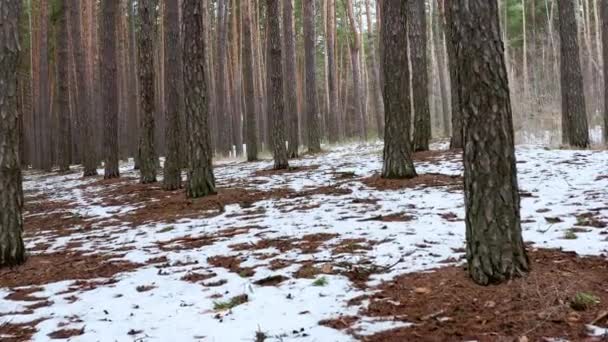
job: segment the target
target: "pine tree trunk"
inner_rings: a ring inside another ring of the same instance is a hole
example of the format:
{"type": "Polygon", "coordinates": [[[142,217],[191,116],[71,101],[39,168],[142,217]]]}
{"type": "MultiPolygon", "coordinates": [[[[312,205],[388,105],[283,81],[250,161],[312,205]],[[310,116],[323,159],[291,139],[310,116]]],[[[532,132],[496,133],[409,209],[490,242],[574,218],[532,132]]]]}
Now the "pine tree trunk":
{"type": "Polygon", "coordinates": [[[367,136],[365,128],[366,124],[366,120],[363,109],[362,98],[362,91],[360,67],[360,49],[361,43],[359,34],[354,16],[353,9],[352,0],[346,0],[346,10],[351,30],[350,47],[352,70],[355,118],[357,125],[358,134],[362,140],[366,140],[367,136]]]}
{"type": "Polygon", "coordinates": [[[384,131],[384,106],[382,94],[380,75],[380,71],[378,63],[377,49],[373,35],[373,26],[371,18],[371,11],[370,0],[365,0],[365,4],[366,12],[368,39],[370,46],[369,45],[371,59],[371,63],[373,87],[373,93],[375,108],[377,128],[379,137],[382,138],[384,131]]]}
{"type": "Polygon", "coordinates": [[[155,144],[155,81],[154,58],[154,34],[156,18],[153,0],[140,0],[138,4],[140,27],[140,31],[138,37],[138,49],[137,49],[139,65],[138,69],[139,87],[140,114],[139,135],[140,182],[144,184],[152,183],[156,182],[156,166],[157,158],[155,144]]]}
{"type": "Polygon", "coordinates": [[[327,45],[328,77],[329,104],[328,127],[328,140],[333,143],[339,141],[340,137],[339,129],[340,123],[339,103],[338,92],[338,82],[339,84],[335,50],[336,44],[335,40],[336,34],[336,13],[335,0],[328,0],[327,8],[328,12],[327,17],[327,45]]]}
{"type": "Polygon", "coordinates": [[[19,34],[18,23],[21,7],[21,0],[1,0],[0,5],[0,22],[2,22],[2,29],[0,29],[0,49],[2,56],[0,60],[0,119],[0,170],[0,221],[0,267],[17,265],[25,262],[25,249],[22,237],[23,227],[22,211],[23,207],[22,179],[18,149],[18,131],[19,114],[17,110],[17,73],[19,58],[19,34]]]}
{"type": "Polygon", "coordinates": [[[185,90],[186,125],[188,126],[188,142],[189,158],[187,195],[191,198],[198,198],[215,193],[215,181],[212,166],[212,153],[211,149],[208,122],[208,91],[205,76],[205,57],[206,43],[204,39],[200,39],[200,34],[203,30],[203,14],[198,0],[183,0],[182,7],[184,44],[183,57],[185,90]]]}
{"type": "MultiPolygon", "coordinates": [[[[228,75],[227,58],[227,28],[228,22],[227,15],[228,11],[227,0],[218,0],[217,11],[218,11],[217,26],[217,39],[216,56],[217,70],[216,76],[217,116],[219,133],[219,142],[218,149],[225,157],[229,154],[231,149],[230,144],[230,131],[229,133],[230,121],[227,93],[227,79],[228,75]]],[[[173,2],[178,0],[169,0],[173,2]]]]}
{"type": "Polygon", "coordinates": [[[608,145],[608,1],[601,1],[601,6],[602,28],[601,35],[602,41],[603,63],[604,89],[604,110],[603,117],[604,121],[603,132],[603,138],[604,144],[608,145]]]}
{"type": "Polygon", "coordinates": [[[407,1],[385,1],[382,6],[382,14],[383,74],[388,76],[383,78],[384,82],[383,88],[385,112],[384,161],[382,172],[382,178],[414,178],[416,174],[411,154],[410,137],[410,118],[411,114],[409,94],[409,71],[407,53],[407,1]]]}
{"type": "Polygon", "coordinates": [[[561,80],[562,108],[562,133],[564,142],[576,147],[585,148],[589,146],[589,138],[583,80],[580,61],[574,0],[558,0],[561,58],[560,57],[561,80]]]}
{"type": "Polygon", "coordinates": [[[315,1],[305,1],[303,4],[304,10],[303,14],[304,26],[304,40],[305,60],[306,104],[305,104],[307,120],[308,148],[309,153],[317,153],[321,151],[320,138],[320,132],[317,99],[316,76],[316,52],[315,15],[315,1]]]}
{"type": "Polygon", "coordinates": [[[247,149],[247,161],[253,161],[257,160],[258,147],[257,144],[258,140],[257,115],[255,94],[253,50],[251,6],[251,0],[242,0],[243,30],[243,83],[245,102],[245,138],[247,149]]]}
{"type": "MultiPolygon", "coordinates": [[[[443,16],[439,13],[435,39],[436,47],[435,51],[437,55],[436,59],[437,61],[437,70],[439,82],[441,98],[442,110],[443,131],[444,137],[449,137],[451,133],[450,107],[449,100],[450,96],[448,94],[448,81],[446,75],[446,47],[444,23],[443,16]]],[[[440,3],[444,0],[439,0],[436,2],[440,3]]]]}
{"type": "Polygon", "coordinates": [[[470,0],[467,7],[461,1],[451,1],[449,5],[453,16],[451,23],[454,41],[458,42],[455,64],[458,69],[458,74],[467,76],[458,82],[458,91],[464,118],[465,145],[464,152],[467,257],[469,274],[476,283],[483,285],[501,282],[526,273],[529,267],[521,232],[520,215],[520,204],[514,148],[512,118],[509,89],[498,15],[497,0],[470,0]]]}
{"type": "Polygon", "coordinates": [[[178,61],[180,57],[179,44],[179,11],[178,0],[164,0],[165,5],[163,14],[165,45],[165,57],[164,61],[165,79],[165,120],[166,158],[164,168],[163,186],[165,190],[175,190],[181,188],[180,138],[180,128],[179,107],[180,105],[179,84],[181,70],[178,67],[178,61]]]}
{"type": "Polygon", "coordinates": [[[51,140],[51,119],[52,115],[51,106],[51,83],[49,79],[50,72],[49,59],[49,10],[50,3],[43,0],[40,6],[40,36],[39,40],[40,44],[39,57],[40,64],[39,71],[39,99],[40,103],[38,115],[40,120],[40,136],[39,145],[41,168],[46,171],[51,171],[53,162],[50,149],[52,145],[51,140]]]}
{"type": "Polygon", "coordinates": [[[448,66],[450,78],[451,99],[452,117],[452,135],[450,145],[450,149],[458,149],[463,148],[463,122],[460,101],[458,97],[459,77],[457,68],[455,64],[456,46],[458,42],[454,40],[452,7],[449,0],[444,0],[443,7],[446,24],[445,29],[446,43],[446,47],[448,59],[448,66]]]}
{"type": "Polygon", "coordinates": [[[70,143],[68,131],[70,110],[69,109],[69,62],[68,39],[67,14],[69,9],[66,5],[66,0],[59,0],[58,5],[58,30],[56,37],[57,54],[58,58],[56,62],[58,70],[58,103],[59,107],[58,114],[58,125],[59,133],[57,137],[58,141],[58,164],[60,172],[64,172],[69,170],[70,143]]]}
{"type": "Polygon", "coordinates": [[[118,142],[118,103],[119,95],[118,91],[117,64],[117,52],[116,29],[118,24],[119,8],[119,1],[105,1],[101,3],[102,8],[100,33],[101,37],[100,60],[101,71],[102,73],[101,82],[103,117],[105,122],[103,143],[104,147],[104,156],[105,168],[104,179],[119,178],[119,170],[118,159],[119,155],[118,142]]]}
{"type": "Polygon", "coordinates": [[[414,151],[427,151],[429,148],[429,142],[431,138],[431,121],[429,105],[427,53],[427,36],[426,32],[427,26],[425,6],[425,0],[411,0],[407,2],[410,16],[408,22],[408,35],[410,47],[410,57],[412,65],[412,71],[417,76],[412,78],[412,89],[415,117],[413,143],[413,147],[414,151]]]}
{"type": "Polygon", "coordinates": [[[293,0],[285,0],[283,3],[283,31],[285,63],[285,75],[284,79],[285,101],[285,119],[287,120],[288,142],[288,158],[297,158],[299,146],[299,116],[297,103],[296,70],[296,55],[293,10],[293,0]]]}

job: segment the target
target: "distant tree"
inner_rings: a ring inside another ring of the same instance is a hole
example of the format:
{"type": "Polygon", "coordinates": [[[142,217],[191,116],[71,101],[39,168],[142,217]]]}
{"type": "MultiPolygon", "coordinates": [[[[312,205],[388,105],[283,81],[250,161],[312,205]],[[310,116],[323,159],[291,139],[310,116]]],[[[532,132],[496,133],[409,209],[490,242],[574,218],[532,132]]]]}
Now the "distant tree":
{"type": "Polygon", "coordinates": [[[352,0],[346,0],[344,3],[346,7],[346,12],[348,19],[351,32],[351,37],[349,38],[350,46],[350,53],[352,69],[353,90],[353,94],[356,128],[357,126],[357,132],[362,140],[367,139],[366,122],[363,108],[364,104],[363,103],[360,61],[360,54],[361,40],[355,17],[352,0]]]}
{"type": "Polygon", "coordinates": [[[0,73],[0,224],[0,267],[19,265],[25,261],[25,249],[22,237],[23,227],[22,211],[23,205],[22,177],[19,158],[19,140],[18,131],[19,113],[17,109],[17,74],[19,58],[19,36],[18,21],[21,9],[21,0],[1,0],[0,5],[0,73]]]}
{"type": "Polygon", "coordinates": [[[269,112],[268,116],[272,123],[272,148],[274,159],[274,169],[284,169],[288,168],[288,163],[287,150],[285,144],[286,139],[285,128],[285,117],[283,87],[281,33],[280,21],[281,15],[279,0],[267,0],[266,6],[269,29],[269,59],[267,69],[267,75],[270,85],[268,90],[269,100],[268,108],[269,112]]]}
{"type": "Polygon", "coordinates": [[[258,147],[257,146],[258,135],[256,101],[255,92],[253,46],[252,31],[252,19],[251,0],[242,0],[243,40],[243,83],[244,93],[245,113],[244,117],[245,123],[245,140],[247,148],[247,161],[253,161],[257,160],[258,147]]]}
{"type": "Polygon", "coordinates": [[[468,271],[474,282],[483,285],[501,282],[524,274],[530,269],[522,237],[520,218],[520,199],[518,189],[510,95],[496,0],[469,0],[466,4],[462,1],[450,1],[448,5],[453,16],[450,22],[453,38],[458,47],[454,62],[460,75],[466,75],[456,85],[463,115],[464,147],[466,230],[468,271]]]}
{"type": "Polygon", "coordinates": [[[164,64],[165,76],[165,122],[166,157],[164,167],[164,179],[163,186],[165,190],[175,190],[181,188],[180,139],[180,130],[179,107],[180,104],[179,83],[181,79],[178,61],[180,57],[179,30],[179,11],[178,0],[164,0],[164,10],[163,15],[165,54],[164,64]]]}
{"type": "Polygon", "coordinates": [[[409,80],[409,70],[407,54],[407,1],[383,1],[382,10],[382,60],[383,74],[387,76],[383,78],[383,89],[385,114],[384,161],[382,172],[382,178],[410,178],[415,177],[416,173],[411,154],[410,133],[411,118],[409,80]]]}
{"type": "Polygon", "coordinates": [[[287,120],[288,144],[288,158],[297,158],[299,146],[299,116],[297,103],[296,59],[296,46],[294,29],[293,6],[293,0],[283,0],[283,31],[285,63],[284,70],[285,74],[284,78],[285,114],[285,119],[287,120]]]}
{"type": "Polygon", "coordinates": [[[154,0],[140,0],[138,9],[140,22],[140,31],[138,35],[138,57],[139,65],[138,67],[140,112],[139,135],[139,152],[140,182],[144,184],[156,182],[157,158],[155,144],[155,81],[154,58],[154,40],[155,24],[156,20],[154,0]]]}
{"type": "Polygon", "coordinates": [[[576,147],[585,148],[589,146],[589,136],[584,91],[583,79],[579,54],[578,35],[574,0],[557,0],[559,12],[559,27],[561,55],[560,59],[561,79],[562,111],[562,132],[563,142],[576,147]]]}
{"type": "Polygon", "coordinates": [[[101,1],[102,16],[100,29],[101,35],[100,63],[102,75],[101,80],[102,102],[104,122],[105,127],[103,137],[105,169],[104,178],[109,179],[119,177],[119,165],[118,161],[119,157],[118,138],[118,102],[119,94],[118,90],[117,65],[117,50],[116,31],[119,13],[120,1],[101,1]]]}
{"type": "Polygon", "coordinates": [[[408,35],[410,47],[410,57],[412,68],[412,73],[416,74],[412,79],[412,89],[414,109],[415,114],[414,125],[413,147],[414,151],[425,151],[429,149],[429,142],[431,138],[431,117],[429,105],[428,71],[427,62],[427,39],[426,0],[408,0],[409,15],[408,20],[408,35]]]}
{"type": "Polygon", "coordinates": [[[57,143],[58,148],[57,155],[57,161],[60,171],[64,172],[69,170],[70,162],[70,153],[69,124],[70,113],[69,102],[69,62],[67,13],[68,11],[67,0],[58,0],[57,4],[58,8],[58,30],[56,36],[57,58],[57,62],[58,105],[59,109],[57,114],[58,118],[57,123],[58,128],[57,143]]]}
{"type": "Polygon", "coordinates": [[[602,41],[603,63],[604,89],[604,121],[603,136],[604,142],[608,147],[608,82],[605,81],[608,80],[608,1],[600,1],[601,5],[602,29],[602,41]]]}
{"type": "Polygon", "coordinates": [[[336,58],[336,7],[335,0],[327,0],[327,37],[326,42],[328,70],[329,111],[328,134],[329,141],[333,143],[339,141],[340,135],[340,129],[339,131],[340,121],[339,103],[338,92],[339,82],[336,58]]]}
{"type": "Polygon", "coordinates": [[[208,89],[205,76],[205,66],[206,44],[205,39],[201,39],[200,34],[203,30],[203,14],[200,8],[200,0],[183,0],[182,4],[184,45],[183,56],[185,90],[186,125],[188,126],[188,145],[189,157],[187,195],[191,198],[201,197],[215,193],[215,180],[212,167],[212,153],[210,142],[208,119],[208,89]]]}
{"type": "Polygon", "coordinates": [[[305,63],[305,81],[306,97],[305,101],[308,142],[308,151],[311,153],[317,153],[321,151],[320,139],[320,129],[317,99],[316,70],[316,50],[315,15],[315,1],[303,1],[303,21],[304,41],[305,63]]]}
{"type": "Polygon", "coordinates": [[[463,129],[463,115],[462,115],[460,99],[458,97],[458,84],[459,80],[458,69],[455,63],[456,47],[455,34],[453,31],[454,18],[453,9],[450,5],[451,1],[449,0],[439,0],[443,2],[444,13],[446,24],[445,31],[446,43],[446,47],[448,59],[448,66],[450,78],[452,118],[451,122],[452,126],[452,134],[450,144],[450,149],[458,149],[463,148],[463,142],[464,136],[463,129]]]}

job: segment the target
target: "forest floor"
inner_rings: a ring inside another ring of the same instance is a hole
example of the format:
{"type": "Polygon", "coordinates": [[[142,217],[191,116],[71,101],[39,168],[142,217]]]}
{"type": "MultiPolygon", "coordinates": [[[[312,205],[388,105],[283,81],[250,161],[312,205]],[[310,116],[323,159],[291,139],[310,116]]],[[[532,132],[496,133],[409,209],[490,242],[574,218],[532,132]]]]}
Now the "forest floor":
{"type": "Polygon", "coordinates": [[[608,151],[553,150],[534,146],[517,147],[523,233],[533,268],[529,276],[500,286],[478,287],[468,280],[463,261],[465,235],[461,153],[445,150],[446,144],[433,144],[433,151],[414,155],[419,178],[402,181],[381,180],[376,173],[381,169],[381,143],[335,147],[322,154],[292,161],[290,171],[270,171],[271,161],[251,163],[220,161],[215,167],[219,194],[198,200],[187,200],[183,191],[165,192],[157,185],[140,185],[130,163],[121,164],[121,180],[82,179],[78,168],[67,174],[25,172],[25,237],[30,256],[25,266],[0,270],[0,341],[65,339],[79,341],[468,341],[598,341],[608,337],[608,182],[608,151]]]}

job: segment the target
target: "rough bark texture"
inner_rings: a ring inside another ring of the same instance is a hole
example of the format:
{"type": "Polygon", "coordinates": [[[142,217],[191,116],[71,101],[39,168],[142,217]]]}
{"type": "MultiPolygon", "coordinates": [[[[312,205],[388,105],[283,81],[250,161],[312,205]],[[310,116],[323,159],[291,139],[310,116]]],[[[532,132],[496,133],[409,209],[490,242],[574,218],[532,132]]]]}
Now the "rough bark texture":
{"type": "Polygon", "coordinates": [[[305,65],[306,100],[305,104],[307,120],[308,150],[311,153],[317,153],[321,151],[320,138],[320,131],[317,100],[316,77],[316,47],[315,42],[316,38],[315,31],[315,1],[306,1],[303,3],[304,35],[305,65]]]}
{"type": "Polygon", "coordinates": [[[355,118],[357,125],[357,133],[363,141],[367,138],[366,125],[366,120],[363,108],[363,95],[360,69],[360,47],[361,45],[359,33],[357,27],[356,21],[354,17],[352,0],[346,0],[346,10],[352,35],[350,38],[350,46],[352,71],[355,118]]]}
{"type": "Polygon", "coordinates": [[[198,0],[183,0],[182,6],[184,43],[183,57],[185,90],[185,100],[186,124],[189,128],[188,133],[189,158],[187,196],[193,198],[201,197],[215,193],[215,180],[212,165],[212,153],[211,149],[208,122],[208,93],[205,75],[205,55],[206,51],[205,40],[200,38],[200,34],[203,30],[203,17],[202,8],[198,0]]]}
{"type": "Polygon", "coordinates": [[[154,52],[155,12],[154,2],[151,0],[139,0],[140,31],[138,35],[138,47],[137,51],[139,64],[138,68],[139,88],[140,113],[139,134],[139,150],[140,182],[144,184],[156,182],[156,167],[157,159],[155,147],[155,85],[154,52]]]}
{"type": "Polygon", "coordinates": [[[251,0],[242,0],[243,31],[243,81],[245,109],[245,140],[247,148],[247,161],[253,161],[257,160],[258,147],[257,144],[258,139],[257,130],[257,115],[255,99],[255,87],[253,69],[254,65],[253,54],[252,23],[251,0]]]}
{"type": "Polygon", "coordinates": [[[450,149],[458,149],[463,148],[463,121],[462,114],[458,97],[459,92],[458,91],[459,86],[458,81],[458,69],[455,64],[456,48],[455,34],[453,31],[453,25],[454,15],[450,0],[443,0],[444,12],[446,23],[445,31],[446,41],[446,47],[448,58],[448,66],[450,79],[452,118],[452,135],[450,143],[450,149]]]}
{"type": "Polygon", "coordinates": [[[373,26],[371,16],[371,9],[370,0],[365,0],[366,15],[367,23],[368,40],[370,47],[371,64],[373,85],[373,94],[375,107],[377,126],[378,131],[377,133],[380,138],[383,138],[384,128],[384,106],[382,94],[381,80],[377,54],[378,54],[376,47],[374,43],[375,40],[373,36],[373,26]]]}
{"type": "Polygon", "coordinates": [[[285,63],[284,69],[285,73],[284,81],[285,99],[285,120],[287,121],[288,141],[288,158],[297,158],[299,146],[299,116],[297,103],[296,58],[295,38],[293,13],[294,9],[292,0],[284,0],[283,5],[283,31],[285,63]]]}
{"type": "Polygon", "coordinates": [[[429,149],[429,142],[431,138],[431,118],[429,105],[427,53],[427,24],[425,6],[425,0],[408,0],[408,35],[410,47],[410,57],[412,68],[412,72],[415,76],[412,79],[412,92],[415,116],[414,120],[413,151],[425,151],[429,149]]]}
{"type": "MultiPolygon", "coordinates": [[[[228,9],[227,0],[217,0],[217,31],[216,60],[217,66],[216,79],[216,91],[218,130],[219,136],[217,149],[226,156],[231,152],[230,139],[230,113],[228,104],[227,81],[228,76],[227,57],[227,33],[228,21],[227,17],[228,9]]],[[[169,0],[173,2],[178,0],[169,0]]]]}
{"type": "Polygon", "coordinates": [[[601,5],[602,29],[602,46],[603,64],[604,86],[604,123],[603,136],[604,144],[608,146],[608,82],[605,80],[608,80],[608,1],[601,1],[601,5]]]}
{"type": "Polygon", "coordinates": [[[558,0],[559,22],[559,27],[561,55],[560,59],[561,77],[562,117],[562,131],[563,143],[578,147],[583,148],[589,147],[589,137],[584,92],[583,79],[580,61],[574,0],[558,0]]]}
{"type": "Polygon", "coordinates": [[[165,190],[175,190],[181,188],[181,171],[179,147],[180,145],[180,126],[179,109],[180,105],[179,84],[181,70],[178,68],[179,52],[179,11],[178,0],[164,0],[165,3],[163,16],[164,24],[164,31],[165,57],[164,61],[165,79],[165,114],[166,124],[165,128],[166,154],[164,169],[164,178],[163,186],[165,190]]]}
{"type": "Polygon", "coordinates": [[[51,92],[50,67],[49,30],[50,2],[44,1],[40,3],[40,11],[39,15],[40,21],[39,46],[39,91],[38,96],[39,106],[37,115],[38,115],[40,124],[39,139],[40,167],[46,171],[51,171],[53,164],[51,149],[51,119],[52,115],[51,98],[51,92]]]}
{"type": "Polygon", "coordinates": [[[283,87],[281,39],[280,16],[281,12],[280,9],[279,0],[267,0],[266,5],[269,30],[269,59],[267,62],[267,75],[269,82],[268,116],[272,123],[271,140],[274,159],[274,169],[284,169],[288,168],[287,149],[285,145],[286,138],[285,129],[285,121],[283,87]]]}
{"type": "Polygon", "coordinates": [[[526,273],[529,267],[521,232],[520,215],[520,199],[518,189],[510,96],[496,0],[469,0],[467,5],[460,1],[450,1],[453,16],[452,29],[457,46],[455,60],[459,75],[463,75],[458,84],[459,97],[463,115],[465,138],[464,156],[467,256],[469,274],[476,283],[483,285],[501,282],[526,273]]]}
{"type": "Polygon", "coordinates": [[[116,30],[118,22],[119,8],[119,1],[104,1],[101,3],[102,13],[101,26],[100,30],[101,34],[101,39],[100,64],[102,75],[101,79],[102,103],[104,123],[104,136],[103,141],[105,169],[104,178],[109,179],[119,177],[119,166],[118,161],[119,157],[118,138],[118,108],[119,88],[117,74],[117,47],[116,30]]]}
{"type": "Polygon", "coordinates": [[[58,31],[56,35],[57,56],[58,92],[57,96],[58,100],[58,127],[57,144],[58,148],[57,155],[57,161],[60,171],[64,172],[69,170],[70,159],[69,118],[70,117],[69,104],[69,62],[68,40],[67,11],[66,0],[58,0],[58,13],[58,31]]]}
{"type": "Polygon", "coordinates": [[[17,73],[19,58],[19,43],[18,20],[20,16],[21,0],[1,0],[0,5],[0,124],[0,267],[18,265],[25,261],[25,250],[22,237],[23,227],[22,211],[23,205],[22,179],[18,148],[18,130],[19,114],[17,110],[17,73]]]}
{"type": "Polygon", "coordinates": [[[91,96],[86,78],[89,74],[84,53],[84,46],[81,33],[81,0],[66,0],[70,2],[70,28],[73,56],[75,67],[75,84],[74,88],[79,93],[74,95],[75,111],[75,116],[79,116],[80,130],[80,139],[82,146],[80,150],[84,169],[83,176],[88,177],[97,175],[97,161],[93,138],[92,124],[94,121],[94,116],[89,114],[92,110],[91,101],[91,96]]]}
{"type": "Polygon", "coordinates": [[[335,37],[336,39],[336,11],[335,0],[328,0],[327,8],[328,12],[327,17],[327,51],[328,73],[329,102],[328,133],[328,137],[329,141],[334,143],[340,140],[340,129],[339,131],[340,121],[339,103],[338,92],[338,72],[336,60],[335,37]]]}
{"type": "Polygon", "coordinates": [[[385,115],[384,160],[382,172],[382,178],[411,178],[417,176],[411,156],[410,133],[410,110],[409,71],[407,53],[407,18],[407,1],[384,1],[382,8],[382,39],[383,49],[382,58],[383,74],[387,76],[383,78],[383,87],[385,115]]]}

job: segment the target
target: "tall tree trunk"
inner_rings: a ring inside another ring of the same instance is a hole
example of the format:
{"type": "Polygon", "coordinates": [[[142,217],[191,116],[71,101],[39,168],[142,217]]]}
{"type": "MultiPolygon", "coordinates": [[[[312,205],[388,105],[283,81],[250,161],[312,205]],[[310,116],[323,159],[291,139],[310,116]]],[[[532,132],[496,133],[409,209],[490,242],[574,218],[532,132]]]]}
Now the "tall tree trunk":
{"type": "Polygon", "coordinates": [[[257,144],[258,140],[257,115],[255,94],[254,71],[253,44],[252,33],[251,0],[242,0],[243,30],[243,73],[245,105],[245,138],[247,149],[247,161],[253,161],[257,160],[258,147],[257,144]]]}
{"type": "MultiPolygon", "coordinates": [[[[448,94],[448,83],[449,81],[446,76],[446,42],[444,24],[445,22],[441,13],[439,12],[437,29],[434,31],[436,35],[435,42],[437,45],[435,50],[437,55],[437,72],[439,76],[439,81],[442,109],[443,133],[445,137],[449,137],[451,133],[450,107],[449,104],[450,97],[448,94]]],[[[440,3],[444,0],[438,0],[437,3],[440,3]]]]}
{"type": "Polygon", "coordinates": [[[353,85],[355,117],[358,133],[362,140],[367,140],[366,128],[366,120],[363,109],[363,102],[360,67],[360,47],[361,45],[359,31],[358,31],[353,9],[352,0],[346,0],[346,10],[352,34],[350,40],[351,57],[353,81],[353,85]]]}
{"type": "Polygon", "coordinates": [[[49,10],[50,2],[42,1],[40,5],[40,29],[39,72],[39,99],[40,103],[38,115],[40,120],[40,135],[39,146],[41,166],[45,171],[51,171],[53,162],[50,149],[52,145],[51,140],[51,119],[52,115],[51,108],[51,83],[49,79],[50,74],[49,59],[49,10]]]}
{"type": "Polygon", "coordinates": [[[425,0],[409,0],[408,3],[410,17],[408,21],[408,33],[412,71],[417,76],[412,78],[412,90],[415,115],[413,146],[414,151],[425,151],[429,149],[429,142],[431,138],[431,121],[429,105],[427,53],[427,34],[426,32],[427,26],[425,6],[425,0]]]}
{"type": "Polygon", "coordinates": [[[180,105],[179,82],[181,78],[181,71],[178,66],[180,56],[179,31],[179,11],[178,0],[164,0],[165,5],[163,15],[164,29],[165,57],[164,61],[165,79],[165,120],[166,158],[164,168],[163,188],[166,190],[175,190],[181,188],[180,138],[180,122],[179,109],[180,105]]]}
{"type": "Polygon", "coordinates": [[[206,43],[205,39],[200,39],[200,35],[203,31],[203,16],[199,0],[182,0],[184,46],[183,57],[185,90],[186,124],[189,128],[188,133],[189,158],[187,196],[191,198],[201,197],[215,193],[215,180],[212,167],[212,153],[211,149],[208,122],[208,93],[205,75],[205,57],[206,43]]]}
{"type": "Polygon", "coordinates": [[[371,16],[371,11],[370,0],[365,0],[367,27],[369,45],[371,60],[371,65],[373,86],[373,93],[377,125],[378,135],[382,139],[384,131],[384,106],[382,94],[380,75],[380,71],[378,63],[377,50],[373,33],[373,26],[371,16]]]}
{"type": "Polygon", "coordinates": [[[23,206],[22,178],[18,148],[18,131],[19,113],[17,109],[17,74],[19,58],[19,36],[18,21],[20,17],[21,0],[3,0],[0,4],[0,22],[2,22],[2,29],[0,29],[0,49],[2,56],[0,60],[0,119],[0,190],[0,242],[0,267],[18,265],[25,261],[25,249],[22,237],[23,227],[23,220],[22,216],[23,206]]]}
{"type": "Polygon", "coordinates": [[[520,215],[520,204],[514,148],[511,104],[496,0],[469,0],[466,6],[461,1],[449,1],[453,16],[451,23],[454,40],[458,42],[455,61],[459,75],[463,75],[456,84],[464,118],[465,145],[464,152],[467,258],[469,274],[476,283],[483,285],[501,282],[526,273],[529,267],[521,232],[520,215]]]}
{"type": "Polygon", "coordinates": [[[285,0],[283,3],[283,31],[285,63],[285,75],[284,79],[285,101],[285,118],[288,123],[287,127],[288,135],[288,158],[297,158],[299,146],[299,116],[297,102],[297,90],[295,38],[293,14],[293,0],[285,0]]]}
{"type": "Polygon", "coordinates": [[[70,2],[70,20],[69,22],[71,30],[72,50],[75,66],[75,88],[79,94],[74,94],[75,106],[76,111],[75,116],[79,116],[80,126],[80,134],[77,136],[81,146],[83,166],[84,167],[83,176],[88,177],[97,175],[97,161],[93,136],[92,125],[96,116],[90,114],[95,109],[91,104],[91,96],[87,81],[87,76],[89,73],[84,55],[84,48],[83,39],[81,33],[81,0],[66,0],[70,2]]]}
{"type": "Polygon", "coordinates": [[[601,35],[602,39],[603,63],[604,89],[604,110],[603,117],[604,121],[603,134],[603,140],[606,145],[608,145],[608,1],[603,0],[605,1],[601,1],[602,33],[601,31],[601,35]]]}
{"type": "Polygon", "coordinates": [[[287,150],[285,144],[286,138],[283,87],[283,79],[281,41],[281,30],[280,23],[281,13],[279,0],[267,0],[266,3],[267,16],[269,28],[268,32],[269,46],[269,59],[267,63],[267,77],[269,80],[268,99],[269,103],[268,108],[268,116],[272,123],[272,148],[274,159],[274,169],[284,169],[288,168],[288,159],[287,150]]]}
{"type": "Polygon", "coordinates": [[[450,149],[458,149],[463,148],[463,121],[458,92],[457,83],[459,75],[458,74],[458,70],[455,64],[456,46],[457,43],[454,39],[452,6],[449,5],[450,1],[448,0],[443,0],[443,9],[446,23],[445,30],[449,75],[450,73],[452,120],[452,135],[450,145],[450,149]]]}
{"type": "Polygon", "coordinates": [[[69,170],[70,142],[68,131],[69,127],[69,118],[70,114],[69,105],[69,62],[68,39],[67,14],[68,8],[66,5],[66,0],[59,0],[58,5],[59,14],[58,27],[58,31],[56,35],[57,58],[58,78],[58,103],[59,107],[58,114],[58,127],[59,131],[57,136],[58,142],[58,162],[59,170],[64,172],[69,170]]]}
{"type": "Polygon", "coordinates": [[[306,105],[308,144],[308,151],[311,153],[317,153],[321,151],[320,138],[320,132],[317,99],[316,76],[316,56],[315,12],[315,1],[306,1],[303,3],[304,11],[303,15],[304,25],[304,37],[306,89],[306,105]]]}
{"type": "Polygon", "coordinates": [[[216,51],[217,55],[216,60],[217,66],[216,81],[217,115],[219,134],[219,144],[218,149],[224,156],[228,155],[231,149],[230,142],[230,134],[229,130],[230,124],[230,119],[228,102],[227,85],[228,70],[227,63],[227,37],[228,17],[227,19],[228,9],[227,0],[218,0],[217,11],[218,11],[217,26],[217,44],[216,51]]]}
{"type": "Polygon", "coordinates": [[[328,137],[330,142],[334,143],[340,140],[340,136],[339,129],[340,121],[338,91],[338,82],[339,84],[335,50],[336,44],[336,11],[335,0],[328,0],[327,7],[328,12],[327,17],[327,37],[326,41],[327,45],[328,77],[329,104],[328,127],[328,137]]]}
{"type": "Polygon", "coordinates": [[[574,0],[558,0],[561,58],[560,57],[561,78],[562,110],[562,128],[563,142],[576,147],[585,148],[589,146],[589,137],[584,92],[583,79],[580,61],[574,0]]]}
{"type": "Polygon", "coordinates": [[[134,6],[135,0],[127,0],[128,12],[128,51],[127,69],[128,85],[128,110],[129,114],[128,129],[128,147],[129,155],[134,157],[134,169],[138,170],[140,166],[138,143],[139,129],[138,121],[139,121],[138,91],[139,85],[137,81],[137,65],[136,61],[137,49],[135,33],[135,16],[136,12],[134,6]]]}
{"type": "Polygon", "coordinates": [[[117,39],[116,30],[118,22],[119,10],[119,1],[105,1],[101,3],[102,9],[102,17],[100,30],[101,34],[100,64],[102,74],[101,83],[103,115],[105,123],[104,132],[104,154],[105,168],[104,179],[119,178],[119,169],[118,160],[119,156],[118,141],[118,100],[119,96],[118,89],[117,66],[117,39]]]}
{"type": "Polygon", "coordinates": [[[155,101],[154,36],[156,19],[154,1],[152,0],[141,0],[138,4],[140,27],[140,31],[138,35],[138,50],[137,48],[139,66],[138,68],[140,109],[139,140],[140,178],[140,182],[144,184],[156,182],[156,169],[157,157],[155,145],[155,114],[156,110],[155,101]]]}
{"type": "Polygon", "coordinates": [[[409,70],[407,52],[407,1],[384,1],[382,8],[382,14],[383,74],[388,76],[383,78],[384,82],[383,92],[384,96],[385,118],[384,159],[382,178],[414,178],[416,174],[411,154],[410,137],[410,121],[411,111],[409,97],[409,70]]]}

